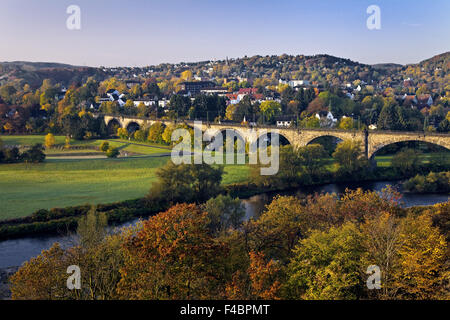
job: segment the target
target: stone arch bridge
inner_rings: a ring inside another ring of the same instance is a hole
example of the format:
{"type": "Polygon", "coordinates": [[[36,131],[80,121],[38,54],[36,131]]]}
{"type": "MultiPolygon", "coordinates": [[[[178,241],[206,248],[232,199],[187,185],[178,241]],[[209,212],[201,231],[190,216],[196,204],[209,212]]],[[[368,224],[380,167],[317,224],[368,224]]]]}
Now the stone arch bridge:
{"type": "MultiPolygon", "coordinates": [[[[191,127],[198,128],[207,135],[214,136],[221,132],[228,130],[233,130],[236,134],[246,141],[250,143],[264,135],[271,132],[277,132],[289,142],[294,147],[299,147],[307,145],[317,138],[325,136],[329,136],[345,140],[358,140],[362,142],[362,146],[366,155],[369,159],[380,149],[390,144],[409,141],[421,141],[441,146],[450,150],[450,134],[444,134],[417,132],[368,131],[345,130],[331,129],[311,129],[270,127],[266,126],[249,127],[238,124],[223,124],[187,121],[177,123],[184,123],[191,127]]],[[[134,127],[145,128],[149,127],[156,122],[161,122],[166,125],[175,124],[175,122],[170,120],[159,120],[129,116],[103,115],[105,123],[108,125],[115,123],[121,127],[128,129],[132,124],[134,127]]]]}

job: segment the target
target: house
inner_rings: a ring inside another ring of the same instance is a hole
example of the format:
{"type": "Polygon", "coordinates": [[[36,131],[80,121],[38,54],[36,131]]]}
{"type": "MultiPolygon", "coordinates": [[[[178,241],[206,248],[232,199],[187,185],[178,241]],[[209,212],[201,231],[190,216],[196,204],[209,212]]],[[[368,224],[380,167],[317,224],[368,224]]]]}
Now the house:
{"type": "Polygon", "coordinates": [[[401,99],[403,100],[402,106],[403,105],[404,106],[412,107],[417,105],[418,103],[418,101],[415,95],[410,95],[404,94],[401,99]]]}
{"type": "Polygon", "coordinates": [[[111,89],[106,92],[106,95],[102,96],[100,99],[100,103],[105,102],[112,102],[117,101],[121,108],[122,107],[125,105],[126,101],[125,95],[120,93],[116,90],[115,89],[111,89]]]}
{"type": "Polygon", "coordinates": [[[253,95],[258,93],[258,89],[256,88],[241,88],[240,90],[239,88],[238,95],[253,95]]]}
{"type": "Polygon", "coordinates": [[[142,103],[147,107],[152,106],[156,104],[156,100],[149,98],[142,98],[133,101],[134,106],[137,107],[142,103]]]}
{"type": "Polygon", "coordinates": [[[408,79],[404,79],[403,84],[404,87],[412,87],[414,86],[413,82],[411,78],[406,78],[408,79]]]}
{"type": "Polygon", "coordinates": [[[291,117],[287,116],[282,116],[280,117],[275,118],[276,122],[277,127],[291,127],[294,122],[291,117]]]}
{"type": "Polygon", "coordinates": [[[344,93],[346,94],[346,96],[352,100],[354,100],[355,95],[352,93],[348,92],[344,93]]]}
{"type": "Polygon", "coordinates": [[[60,91],[58,91],[55,95],[55,99],[58,101],[63,100],[65,97],[65,93],[66,95],[67,89],[64,87],[62,87],[60,91]]]}
{"type": "Polygon", "coordinates": [[[293,88],[299,87],[302,86],[309,86],[310,84],[310,82],[306,80],[292,80],[288,82],[288,85],[292,87],[293,88]]]}
{"type": "Polygon", "coordinates": [[[419,108],[427,107],[427,106],[429,107],[433,105],[433,100],[430,94],[423,94],[417,97],[418,105],[419,108]]]}
{"type": "Polygon", "coordinates": [[[89,108],[92,110],[97,110],[99,109],[101,104],[99,103],[91,103],[89,108]]]}
{"type": "Polygon", "coordinates": [[[200,94],[202,89],[211,88],[215,87],[215,83],[214,83],[210,81],[191,81],[187,82],[183,82],[179,84],[180,90],[180,91],[187,92],[185,93],[192,96],[200,94]]]}
{"type": "Polygon", "coordinates": [[[331,111],[325,112],[326,111],[322,111],[318,113],[317,112],[315,116],[320,122],[320,127],[323,128],[332,128],[336,126],[338,121],[338,119],[334,117],[331,111]]]}
{"type": "Polygon", "coordinates": [[[227,88],[219,87],[214,87],[210,88],[202,89],[201,92],[203,94],[209,95],[213,95],[217,94],[219,96],[224,96],[228,93],[228,89],[227,88]]]}

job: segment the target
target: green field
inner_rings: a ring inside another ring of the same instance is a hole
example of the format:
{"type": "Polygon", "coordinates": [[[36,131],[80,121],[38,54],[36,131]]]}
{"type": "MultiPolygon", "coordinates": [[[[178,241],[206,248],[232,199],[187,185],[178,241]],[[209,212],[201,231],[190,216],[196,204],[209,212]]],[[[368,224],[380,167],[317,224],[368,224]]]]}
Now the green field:
{"type": "MultiPolygon", "coordinates": [[[[44,144],[45,140],[45,136],[41,135],[7,135],[0,135],[0,139],[2,140],[4,144],[9,145],[25,145],[29,146],[38,143],[44,144]]],[[[65,136],[55,136],[55,140],[56,144],[64,144],[65,142],[65,136]]],[[[72,143],[74,142],[73,140],[72,143]]]]}
{"type": "MultiPolygon", "coordinates": [[[[153,155],[170,153],[170,147],[148,142],[140,142],[117,139],[106,140],[109,142],[110,146],[130,153],[134,155],[153,155]]],[[[83,141],[71,140],[70,145],[78,148],[74,149],[63,150],[55,148],[46,150],[45,153],[50,156],[53,156],[61,154],[82,153],[86,153],[86,152],[95,154],[99,152],[90,148],[95,147],[99,147],[104,140],[85,140],[83,141]],[[78,149],[85,147],[85,150],[78,149]]],[[[0,137],[5,145],[28,146],[38,143],[44,144],[45,136],[41,135],[34,135],[10,136],[4,135],[0,137]]],[[[65,136],[55,136],[55,140],[56,144],[65,144],[65,136]]]]}
{"type": "MultiPolygon", "coordinates": [[[[434,159],[439,160],[449,159],[448,158],[448,153],[441,153],[435,152],[437,153],[421,154],[419,157],[420,161],[424,164],[428,163],[434,159]]],[[[378,167],[387,167],[391,166],[391,162],[393,157],[393,155],[384,155],[382,156],[376,156],[375,158],[378,167]]]]}
{"type": "MultiPolygon", "coordinates": [[[[84,204],[108,203],[141,197],[147,194],[151,185],[155,180],[155,169],[164,165],[170,157],[148,157],[146,158],[100,159],[96,160],[49,160],[41,164],[9,164],[0,166],[0,220],[10,218],[30,215],[34,211],[44,208],[63,207],[84,204]]],[[[224,183],[228,183],[244,181],[248,174],[248,167],[244,165],[226,166],[226,173],[224,177],[224,183]]]]}

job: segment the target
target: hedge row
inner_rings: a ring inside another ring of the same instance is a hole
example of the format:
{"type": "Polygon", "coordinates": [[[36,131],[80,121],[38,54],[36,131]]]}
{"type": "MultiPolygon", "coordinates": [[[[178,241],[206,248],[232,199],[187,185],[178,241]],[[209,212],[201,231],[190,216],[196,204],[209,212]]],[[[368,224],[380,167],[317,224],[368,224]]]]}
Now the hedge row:
{"type": "MultiPolygon", "coordinates": [[[[49,210],[42,209],[35,212],[28,217],[6,220],[0,222],[0,239],[8,239],[33,235],[42,234],[55,234],[64,232],[75,229],[79,218],[90,210],[90,204],[81,206],[62,208],[56,208],[49,210]]],[[[110,204],[97,205],[97,211],[106,213],[108,219],[108,223],[112,225],[123,223],[134,218],[148,216],[159,212],[165,209],[150,203],[144,199],[136,199],[110,204]]]]}

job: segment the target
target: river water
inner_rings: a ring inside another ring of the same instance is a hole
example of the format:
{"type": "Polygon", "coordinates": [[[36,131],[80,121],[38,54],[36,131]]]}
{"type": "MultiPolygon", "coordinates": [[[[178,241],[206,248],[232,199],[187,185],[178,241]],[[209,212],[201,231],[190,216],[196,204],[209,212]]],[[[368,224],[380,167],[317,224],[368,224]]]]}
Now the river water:
{"type": "MultiPolygon", "coordinates": [[[[60,235],[62,236],[45,236],[31,237],[4,241],[0,242],[0,270],[12,266],[19,266],[24,262],[35,256],[39,255],[41,251],[50,248],[54,242],[59,242],[63,247],[72,246],[75,242],[75,236],[60,235]]],[[[342,194],[346,188],[352,189],[361,188],[365,190],[369,190],[380,191],[388,185],[396,187],[401,191],[397,181],[379,181],[377,182],[339,183],[328,184],[320,186],[303,188],[284,192],[268,193],[257,195],[250,198],[242,200],[246,210],[246,218],[248,219],[253,216],[258,216],[264,209],[265,205],[269,203],[275,195],[279,194],[284,195],[295,195],[300,197],[316,193],[333,193],[342,194]]],[[[402,198],[403,206],[407,207],[425,205],[430,205],[448,201],[450,196],[443,194],[409,194],[405,193],[402,198]]],[[[134,224],[137,220],[126,223],[122,226],[134,224]]]]}

